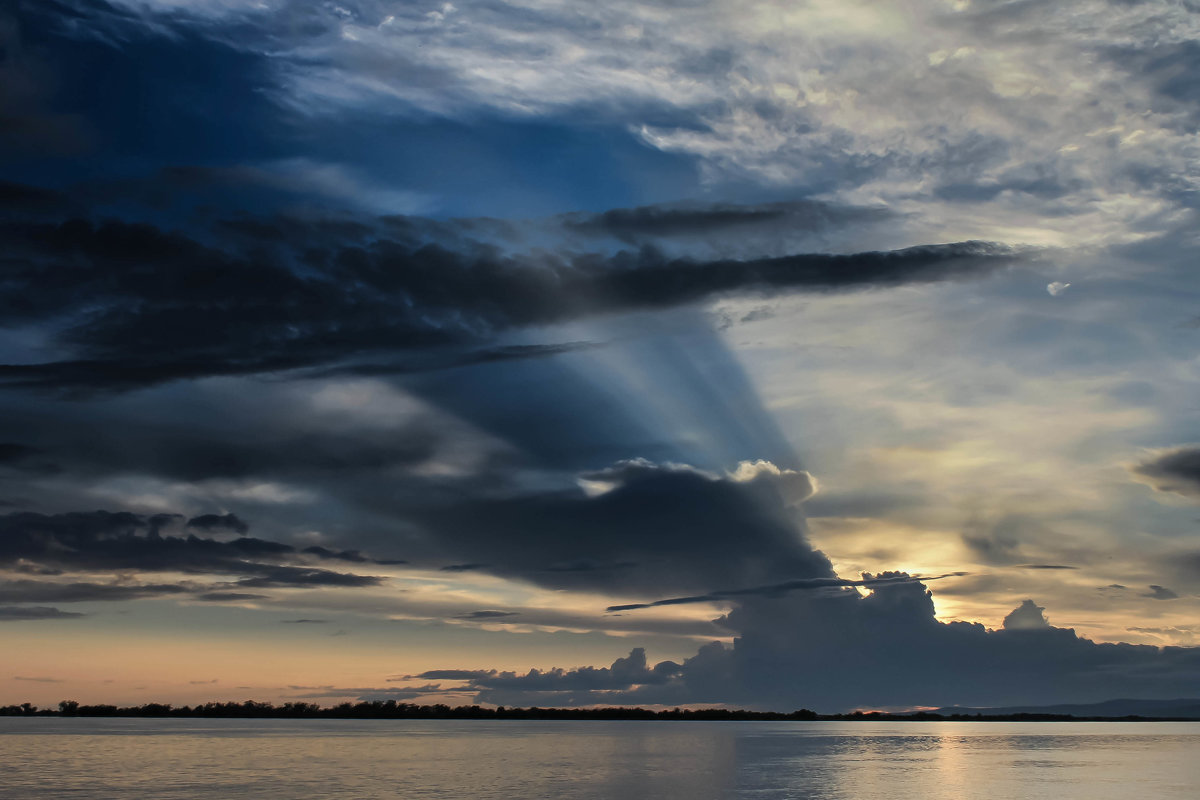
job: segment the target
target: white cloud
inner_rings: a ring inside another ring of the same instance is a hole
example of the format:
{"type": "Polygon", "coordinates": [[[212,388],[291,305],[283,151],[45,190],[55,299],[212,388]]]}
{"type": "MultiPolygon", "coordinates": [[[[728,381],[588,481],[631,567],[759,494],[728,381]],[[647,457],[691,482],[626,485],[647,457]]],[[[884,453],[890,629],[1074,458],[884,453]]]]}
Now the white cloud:
{"type": "Polygon", "coordinates": [[[771,481],[780,490],[788,504],[798,504],[812,497],[818,490],[818,481],[809,472],[801,470],[783,469],[768,461],[758,460],[756,461],[741,461],[734,470],[728,473],[730,478],[736,482],[746,483],[763,479],[771,481]]]}
{"type": "MultiPolygon", "coordinates": [[[[997,238],[1051,246],[1129,240],[1160,230],[1173,197],[1200,189],[1200,150],[1190,104],[1171,96],[1172,52],[1200,36],[1200,19],[1184,5],[1158,2],[956,2],[917,0],[900,8],[858,0],[815,0],[801,4],[740,0],[659,4],[624,0],[602,3],[560,0],[425,2],[374,0],[304,6],[252,0],[119,0],[147,15],[147,25],[238,22],[216,36],[271,59],[289,104],[313,114],[337,113],[349,106],[387,113],[477,118],[480,112],[527,117],[563,116],[585,107],[638,135],[652,147],[697,157],[710,180],[746,179],[924,215],[920,235],[934,239],[997,238]]],[[[410,198],[376,198],[377,204],[408,203],[410,198]]]]}

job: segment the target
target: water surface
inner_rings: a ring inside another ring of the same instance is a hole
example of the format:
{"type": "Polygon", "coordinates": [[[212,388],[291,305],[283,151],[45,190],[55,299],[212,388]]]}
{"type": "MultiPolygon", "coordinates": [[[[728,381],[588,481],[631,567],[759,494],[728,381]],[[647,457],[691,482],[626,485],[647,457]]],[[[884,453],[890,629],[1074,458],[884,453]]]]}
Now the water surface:
{"type": "Polygon", "coordinates": [[[1200,783],[1200,723],[924,723],[587,721],[245,720],[0,718],[0,798],[54,798],[186,800],[298,800],[412,798],[615,800],[813,799],[894,800],[899,796],[935,800],[1042,798],[1057,800],[1127,800],[1131,795],[1158,800],[1192,800],[1200,783]]]}

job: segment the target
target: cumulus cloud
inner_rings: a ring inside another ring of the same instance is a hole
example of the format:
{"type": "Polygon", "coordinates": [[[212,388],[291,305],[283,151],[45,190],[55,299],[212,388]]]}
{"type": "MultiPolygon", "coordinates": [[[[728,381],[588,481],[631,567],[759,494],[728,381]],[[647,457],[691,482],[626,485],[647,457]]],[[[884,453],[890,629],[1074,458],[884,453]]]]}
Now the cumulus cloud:
{"type": "Polygon", "coordinates": [[[743,467],[743,479],[718,475],[686,465],[634,459],[580,475],[586,489],[528,493],[499,498],[463,498],[411,512],[430,533],[428,545],[444,553],[471,559],[467,566],[552,587],[646,594],[667,591],[691,591],[715,585],[756,586],[799,577],[826,578],[832,574],[828,560],[805,541],[802,524],[787,504],[811,485],[807,474],[760,465],[743,467]]]}
{"type": "Polygon", "coordinates": [[[862,706],[942,706],[954,703],[987,706],[1065,702],[1094,702],[1117,696],[1179,696],[1187,693],[1200,662],[1200,648],[1176,648],[1096,643],[1046,622],[1042,609],[1028,599],[1012,612],[998,631],[979,624],[936,620],[931,595],[922,584],[901,573],[882,573],[865,597],[852,589],[817,594],[803,593],[780,597],[746,596],[720,623],[737,634],[732,647],[711,643],[681,663],[667,661],[650,668],[639,650],[611,667],[507,673],[485,670],[432,670],[417,677],[461,682],[477,691],[476,700],[508,704],[723,703],[781,709],[806,707],[826,712],[862,706]]]}
{"type": "Polygon", "coordinates": [[[1003,630],[1045,630],[1051,627],[1044,614],[1045,609],[1036,605],[1032,600],[1026,599],[1022,604],[1007,615],[1003,621],[1003,630]]]}
{"type": "Polygon", "coordinates": [[[510,671],[480,670],[431,670],[412,677],[419,679],[462,681],[464,689],[477,692],[489,702],[504,703],[505,696],[517,700],[530,696],[552,698],[556,697],[568,704],[577,698],[598,698],[607,693],[626,691],[639,687],[665,684],[680,675],[683,667],[675,662],[663,661],[652,666],[648,664],[645,648],[633,648],[628,657],[618,658],[608,667],[583,667],[568,669],[557,668],[545,671],[534,669],[522,674],[510,671]]]}
{"type": "Polygon", "coordinates": [[[1072,284],[1056,281],[1048,284],[1046,288],[1049,294],[1056,297],[1064,293],[1072,284]]]}
{"type": "Polygon", "coordinates": [[[788,504],[799,504],[810,498],[818,492],[818,484],[817,479],[805,470],[782,469],[770,462],[763,460],[741,461],[729,475],[733,481],[745,483],[756,481],[768,482],[776,486],[788,504]]]}

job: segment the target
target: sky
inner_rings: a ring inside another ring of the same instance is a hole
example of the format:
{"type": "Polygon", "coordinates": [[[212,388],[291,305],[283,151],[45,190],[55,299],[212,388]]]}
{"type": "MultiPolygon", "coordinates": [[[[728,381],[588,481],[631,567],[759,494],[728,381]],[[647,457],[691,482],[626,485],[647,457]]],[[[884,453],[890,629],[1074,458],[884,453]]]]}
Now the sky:
{"type": "Polygon", "coordinates": [[[724,706],[784,710],[1006,705],[1200,696],[1200,225],[1200,4],[1192,0],[789,0],[455,0],[10,0],[0,6],[0,701],[13,703],[393,700],[458,704],[724,706]]]}

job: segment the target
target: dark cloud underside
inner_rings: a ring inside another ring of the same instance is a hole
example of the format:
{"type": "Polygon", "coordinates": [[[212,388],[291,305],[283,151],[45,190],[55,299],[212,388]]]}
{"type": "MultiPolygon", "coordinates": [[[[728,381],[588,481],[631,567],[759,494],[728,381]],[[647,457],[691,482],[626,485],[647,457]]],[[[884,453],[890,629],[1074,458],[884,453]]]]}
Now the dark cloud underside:
{"type": "MultiPolygon", "coordinates": [[[[679,306],[726,294],[845,290],[966,278],[982,275],[1015,262],[1021,253],[999,244],[968,242],[848,255],[802,254],[774,258],[707,260],[668,256],[651,248],[611,254],[507,254],[479,241],[413,243],[391,237],[379,221],[274,241],[248,245],[215,229],[200,237],[143,223],[73,219],[58,223],[15,219],[0,225],[6,256],[0,264],[0,314],[9,325],[48,325],[66,357],[58,361],[0,365],[0,381],[13,386],[120,389],[180,378],[279,371],[383,354],[479,344],[508,329],[556,323],[596,314],[679,306]]],[[[493,358],[485,354],[449,355],[449,363],[493,358]]]]}

